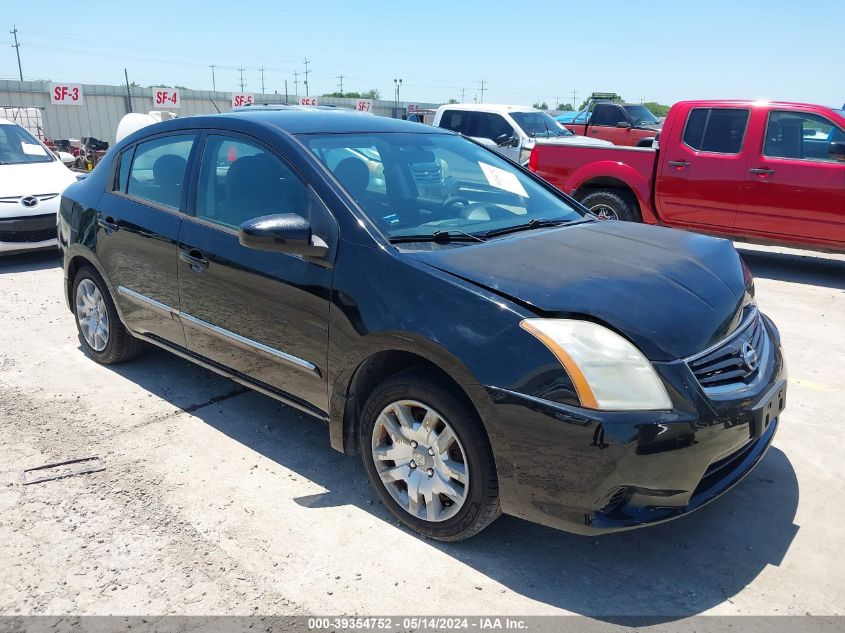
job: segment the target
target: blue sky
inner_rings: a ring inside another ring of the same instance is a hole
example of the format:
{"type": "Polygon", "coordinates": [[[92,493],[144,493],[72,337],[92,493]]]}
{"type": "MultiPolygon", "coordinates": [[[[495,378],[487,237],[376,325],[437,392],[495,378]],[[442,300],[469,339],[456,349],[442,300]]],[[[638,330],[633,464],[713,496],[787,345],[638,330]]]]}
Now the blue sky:
{"type": "MultiPolygon", "coordinates": [[[[367,0],[285,2],[276,0],[181,2],[72,2],[8,1],[1,12],[4,39],[12,43],[11,27],[18,25],[24,78],[87,83],[121,83],[125,66],[131,79],[145,86],[156,83],[211,89],[211,64],[215,64],[217,90],[238,91],[239,66],[245,67],[246,92],[260,92],[260,67],[265,67],[266,90],[283,92],[286,78],[293,93],[294,70],[300,74],[300,94],[306,56],[310,61],[310,94],[336,91],[342,73],[345,90],[379,89],[383,98],[393,98],[393,78],[402,78],[401,100],[444,101],[450,98],[474,100],[482,80],[486,80],[485,102],[526,103],[571,99],[576,90],[579,102],[592,91],[614,91],[629,99],[668,103],[691,98],[761,98],[803,101],[842,106],[845,100],[845,0],[767,1],[731,0],[683,1],[519,2],[367,0]]],[[[18,78],[15,50],[7,45],[0,48],[0,78],[18,78]]]]}

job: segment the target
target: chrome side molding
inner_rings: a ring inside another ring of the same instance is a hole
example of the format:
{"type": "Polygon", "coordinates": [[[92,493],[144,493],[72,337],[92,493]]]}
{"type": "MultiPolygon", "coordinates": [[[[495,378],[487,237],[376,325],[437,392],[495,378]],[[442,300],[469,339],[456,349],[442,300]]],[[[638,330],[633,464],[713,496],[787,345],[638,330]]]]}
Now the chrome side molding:
{"type": "Polygon", "coordinates": [[[299,369],[304,369],[320,377],[321,374],[317,366],[311,362],[225,329],[164,304],[123,286],[118,286],[117,290],[119,294],[134,304],[149,309],[158,314],[173,319],[179,318],[185,323],[251,351],[256,351],[275,360],[281,360],[299,369]]]}

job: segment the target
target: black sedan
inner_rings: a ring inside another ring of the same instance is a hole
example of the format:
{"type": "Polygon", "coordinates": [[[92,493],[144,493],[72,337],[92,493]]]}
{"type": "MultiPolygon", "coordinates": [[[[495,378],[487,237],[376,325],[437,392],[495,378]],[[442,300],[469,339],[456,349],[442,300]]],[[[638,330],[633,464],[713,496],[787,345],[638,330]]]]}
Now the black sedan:
{"type": "Polygon", "coordinates": [[[786,375],[777,328],[755,305],[753,279],[730,242],[685,232],[627,223],[597,221],[574,201],[527,171],[468,139],[438,128],[355,113],[258,109],[221,115],[182,118],[146,127],[118,143],[85,181],[69,186],[61,202],[59,238],[64,257],[65,293],[85,351],[101,364],[127,361],[152,343],[324,420],[333,448],[348,454],[361,453],[365,471],[387,508],[412,529],[439,540],[471,537],[503,512],[578,533],[599,533],[663,521],[696,509],[732,487],[761,460],[776,430],[785,399],[786,375]]]}

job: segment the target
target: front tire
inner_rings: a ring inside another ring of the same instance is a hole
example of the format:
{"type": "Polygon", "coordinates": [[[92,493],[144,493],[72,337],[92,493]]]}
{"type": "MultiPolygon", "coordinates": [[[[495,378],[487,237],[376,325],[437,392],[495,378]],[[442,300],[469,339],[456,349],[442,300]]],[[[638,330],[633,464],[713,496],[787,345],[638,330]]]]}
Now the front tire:
{"type": "Polygon", "coordinates": [[[377,387],[366,400],[359,430],[362,459],[368,478],[386,507],[404,524],[422,535],[442,541],[456,541],[468,538],[489,525],[501,512],[498,493],[498,484],[492,450],[478,415],[471,402],[444,378],[430,371],[412,369],[390,378],[377,387]]]}
{"type": "Polygon", "coordinates": [[[589,193],[580,199],[581,204],[587,207],[601,220],[617,220],[635,222],[640,222],[641,218],[635,201],[631,195],[615,190],[597,190],[589,193]]]}
{"type": "Polygon", "coordinates": [[[100,275],[91,266],[83,266],[77,273],[74,279],[72,294],[72,302],[75,320],[81,345],[86,354],[101,364],[114,364],[126,361],[138,355],[143,349],[143,342],[133,337],[121,322],[110,294],[100,275]]]}

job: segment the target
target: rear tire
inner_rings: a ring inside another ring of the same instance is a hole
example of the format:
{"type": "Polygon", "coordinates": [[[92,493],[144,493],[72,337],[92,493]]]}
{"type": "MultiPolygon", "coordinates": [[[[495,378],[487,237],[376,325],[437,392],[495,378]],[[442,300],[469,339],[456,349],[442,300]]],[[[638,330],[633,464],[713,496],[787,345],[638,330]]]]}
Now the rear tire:
{"type": "Polygon", "coordinates": [[[120,320],[110,293],[105,283],[95,269],[86,265],[78,270],[74,279],[71,299],[80,342],[85,353],[96,361],[102,364],[116,364],[132,359],[144,350],[144,343],[131,335],[120,320]]]}
{"type": "Polygon", "coordinates": [[[424,536],[443,541],[457,541],[471,537],[495,520],[501,512],[495,464],[491,447],[477,412],[468,399],[444,378],[431,370],[411,369],[388,379],[373,390],[365,404],[359,430],[361,454],[367,476],[385,506],[404,524],[424,536]]]}
{"type": "Polygon", "coordinates": [[[602,220],[617,220],[633,222],[642,222],[636,202],[631,195],[617,190],[595,190],[582,197],[579,201],[602,220]]]}

